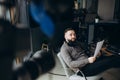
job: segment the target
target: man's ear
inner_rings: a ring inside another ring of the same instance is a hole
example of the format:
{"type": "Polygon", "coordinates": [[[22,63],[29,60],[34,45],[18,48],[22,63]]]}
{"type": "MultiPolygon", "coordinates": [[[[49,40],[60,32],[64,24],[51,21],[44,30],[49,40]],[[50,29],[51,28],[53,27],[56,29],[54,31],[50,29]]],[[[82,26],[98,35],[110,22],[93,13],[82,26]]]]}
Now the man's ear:
{"type": "Polygon", "coordinates": [[[64,35],[65,40],[66,39],[66,35],[64,35]]]}
{"type": "Polygon", "coordinates": [[[64,37],[66,41],[66,33],[64,36],[64,37]]]}

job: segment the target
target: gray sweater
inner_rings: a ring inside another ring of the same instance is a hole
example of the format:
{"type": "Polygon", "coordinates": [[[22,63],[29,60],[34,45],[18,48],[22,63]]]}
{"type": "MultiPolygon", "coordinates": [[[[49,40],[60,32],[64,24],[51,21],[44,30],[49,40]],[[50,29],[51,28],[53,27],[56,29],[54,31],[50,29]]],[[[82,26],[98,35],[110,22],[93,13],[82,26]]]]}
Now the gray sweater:
{"type": "Polygon", "coordinates": [[[74,46],[70,46],[65,42],[64,42],[61,48],[61,55],[66,64],[72,69],[76,72],[78,68],[79,68],[79,69],[83,67],[87,64],[89,63],[88,60],[88,56],[83,52],[85,51],[81,48],[80,44],[78,44],[74,46]]]}

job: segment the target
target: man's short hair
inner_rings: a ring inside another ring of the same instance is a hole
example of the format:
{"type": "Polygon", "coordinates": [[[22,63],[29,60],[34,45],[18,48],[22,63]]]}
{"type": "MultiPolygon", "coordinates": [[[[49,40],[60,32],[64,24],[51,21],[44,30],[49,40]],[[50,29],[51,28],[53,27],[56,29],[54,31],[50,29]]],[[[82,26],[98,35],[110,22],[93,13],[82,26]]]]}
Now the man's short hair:
{"type": "Polygon", "coordinates": [[[72,30],[75,31],[73,28],[67,28],[66,30],[65,28],[64,34],[68,31],[72,30]]]}

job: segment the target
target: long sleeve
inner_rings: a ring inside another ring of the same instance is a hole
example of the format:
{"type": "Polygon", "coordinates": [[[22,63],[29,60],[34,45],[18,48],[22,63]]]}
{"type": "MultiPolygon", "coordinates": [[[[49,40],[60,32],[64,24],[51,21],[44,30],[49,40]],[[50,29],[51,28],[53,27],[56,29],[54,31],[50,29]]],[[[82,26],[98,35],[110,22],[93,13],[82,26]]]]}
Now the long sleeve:
{"type": "MultiPolygon", "coordinates": [[[[61,55],[66,64],[71,68],[80,68],[86,65],[87,63],[88,65],[88,57],[87,57],[83,54],[77,55],[80,53],[75,53],[74,51],[70,51],[72,50],[65,45],[64,44],[61,48],[61,55]],[[73,54],[78,56],[78,58],[74,59],[76,58],[73,59],[74,56],[70,54],[72,54],[73,52],[73,54]]],[[[74,50],[74,49],[73,48],[73,50],[74,50]]]]}

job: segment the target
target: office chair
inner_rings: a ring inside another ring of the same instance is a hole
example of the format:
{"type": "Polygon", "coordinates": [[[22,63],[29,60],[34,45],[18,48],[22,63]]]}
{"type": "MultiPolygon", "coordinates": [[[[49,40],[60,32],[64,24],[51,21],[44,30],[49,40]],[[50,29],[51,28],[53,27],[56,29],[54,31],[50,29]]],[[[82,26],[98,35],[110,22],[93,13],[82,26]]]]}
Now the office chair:
{"type": "Polygon", "coordinates": [[[83,76],[78,75],[72,70],[68,67],[62,58],[61,53],[60,55],[60,51],[57,55],[58,59],[59,59],[61,64],[62,64],[66,77],[70,80],[98,80],[103,76],[100,74],[93,76],[85,77],[85,76],[82,71],[80,71],[82,75],[83,76]]]}

